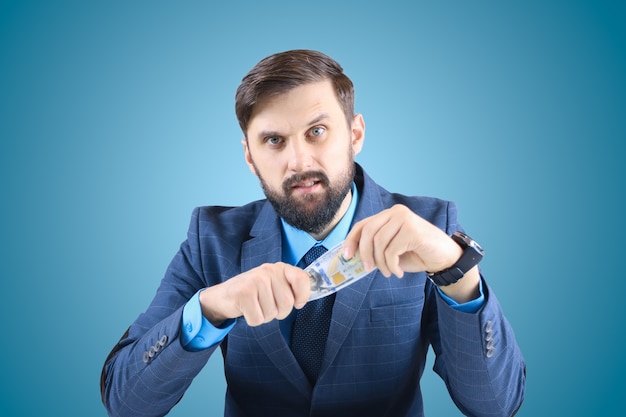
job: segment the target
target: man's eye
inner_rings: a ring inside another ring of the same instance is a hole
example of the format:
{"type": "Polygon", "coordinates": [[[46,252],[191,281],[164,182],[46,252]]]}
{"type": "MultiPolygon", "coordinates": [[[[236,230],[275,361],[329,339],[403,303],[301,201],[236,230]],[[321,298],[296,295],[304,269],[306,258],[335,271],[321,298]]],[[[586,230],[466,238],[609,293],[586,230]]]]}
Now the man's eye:
{"type": "Polygon", "coordinates": [[[267,143],[271,145],[278,145],[281,143],[281,139],[278,137],[268,137],[266,140],[267,143]]]}
{"type": "Polygon", "coordinates": [[[317,127],[312,128],[310,132],[312,136],[320,136],[325,132],[325,128],[319,126],[317,127]]]}

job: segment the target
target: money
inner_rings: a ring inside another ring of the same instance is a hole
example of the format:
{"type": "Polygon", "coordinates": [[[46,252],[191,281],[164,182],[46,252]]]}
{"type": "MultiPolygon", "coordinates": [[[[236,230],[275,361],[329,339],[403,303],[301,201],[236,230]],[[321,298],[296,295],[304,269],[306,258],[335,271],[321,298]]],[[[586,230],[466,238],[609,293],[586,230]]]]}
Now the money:
{"type": "Polygon", "coordinates": [[[334,293],[345,287],[354,283],[367,275],[373,271],[367,271],[364,267],[358,252],[352,258],[347,260],[342,256],[343,242],[330,249],[325,253],[305,268],[311,281],[311,293],[309,301],[324,297],[334,293]]]}

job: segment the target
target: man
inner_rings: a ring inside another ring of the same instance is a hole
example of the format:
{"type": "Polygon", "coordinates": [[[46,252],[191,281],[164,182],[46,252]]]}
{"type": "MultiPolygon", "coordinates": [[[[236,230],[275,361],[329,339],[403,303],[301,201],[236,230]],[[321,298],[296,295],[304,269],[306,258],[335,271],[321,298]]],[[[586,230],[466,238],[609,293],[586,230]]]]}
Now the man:
{"type": "Polygon", "coordinates": [[[272,55],[259,62],[244,78],[236,93],[236,113],[244,135],[244,157],[252,173],[258,177],[267,199],[239,207],[201,207],[194,210],[187,238],[171,263],[149,308],[131,325],[106,360],[101,379],[103,401],[111,416],[164,416],[178,402],[193,379],[218,347],[222,350],[227,385],[225,416],[418,416],[424,413],[419,383],[429,345],[436,351],[435,371],[443,378],[456,405],[466,415],[511,416],[522,403],[525,385],[525,365],[511,329],[495,297],[478,271],[482,249],[460,230],[455,204],[441,200],[392,194],[375,184],[353,159],[363,146],[365,127],[362,115],[354,114],[354,86],[334,60],[316,51],[296,50],[272,55]],[[311,249],[319,254],[344,240],[341,253],[346,260],[359,254],[369,275],[328,297],[308,302],[312,287],[304,268],[311,249]]]}

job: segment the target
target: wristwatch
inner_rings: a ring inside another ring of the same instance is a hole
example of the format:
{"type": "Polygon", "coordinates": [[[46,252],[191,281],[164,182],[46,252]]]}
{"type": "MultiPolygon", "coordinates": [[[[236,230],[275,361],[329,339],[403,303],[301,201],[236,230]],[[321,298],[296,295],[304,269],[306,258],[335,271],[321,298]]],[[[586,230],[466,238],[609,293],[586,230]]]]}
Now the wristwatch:
{"type": "Polygon", "coordinates": [[[463,254],[455,264],[451,267],[442,271],[434,273],[427,273],[430,280],[437,286],[446,286],[455,283],[460,279],[472,268],[480,262],[484,255],[484,251],[482,247],[470,237],[462,232],[457,231],[452,234],[451,238],[463,249],[463,254]]]}

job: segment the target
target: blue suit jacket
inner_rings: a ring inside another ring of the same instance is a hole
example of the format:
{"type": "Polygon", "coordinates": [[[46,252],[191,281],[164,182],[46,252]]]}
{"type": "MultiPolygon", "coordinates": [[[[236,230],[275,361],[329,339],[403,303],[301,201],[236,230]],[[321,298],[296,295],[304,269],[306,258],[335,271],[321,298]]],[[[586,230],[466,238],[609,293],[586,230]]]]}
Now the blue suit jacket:
{"type": "MultiPolygon", "coordinates": [[[[476,315],[456,311],[444,302],[424,273],[405,274],[405,279],[387,278],[374,271],[369,276],[337,293],[321,371],[317,385],[311,386],[290,350],[276,320],[257,327],[250,327],[241,318],[221,344],[227,385],[225,416],[422,416],[423,408],[419,384],[429,344],[436,353],[435,370],[445,382],[452,398],[465,415],[511,416],[518,409],[523,399],[525,383],[525,367],[512,330],[490,288],[483,282],[486,303],[476,315]]],[[[201,370],[217,346],[200,352],[189,352],[183,349],[179,340],[183,306],[199,289],[219,283],[263,263],[281,261],[281,224],[270,203],[264,200],[239,207],[202,207],[194,210],[187,238],[171,263],[150,306],[130,327],[108,357],[102,372],[101,385],[104,402],[111,416],[157,416],[166,414],[180,399],[196,374],[201,370]]],[[[459,228],[455,204],[441,200],[391,194],[373,182],[358,165],[356,181],[361,195],[354,221],[359,221],[395,204],[403,204],[450,234],[459,228]]]]}

